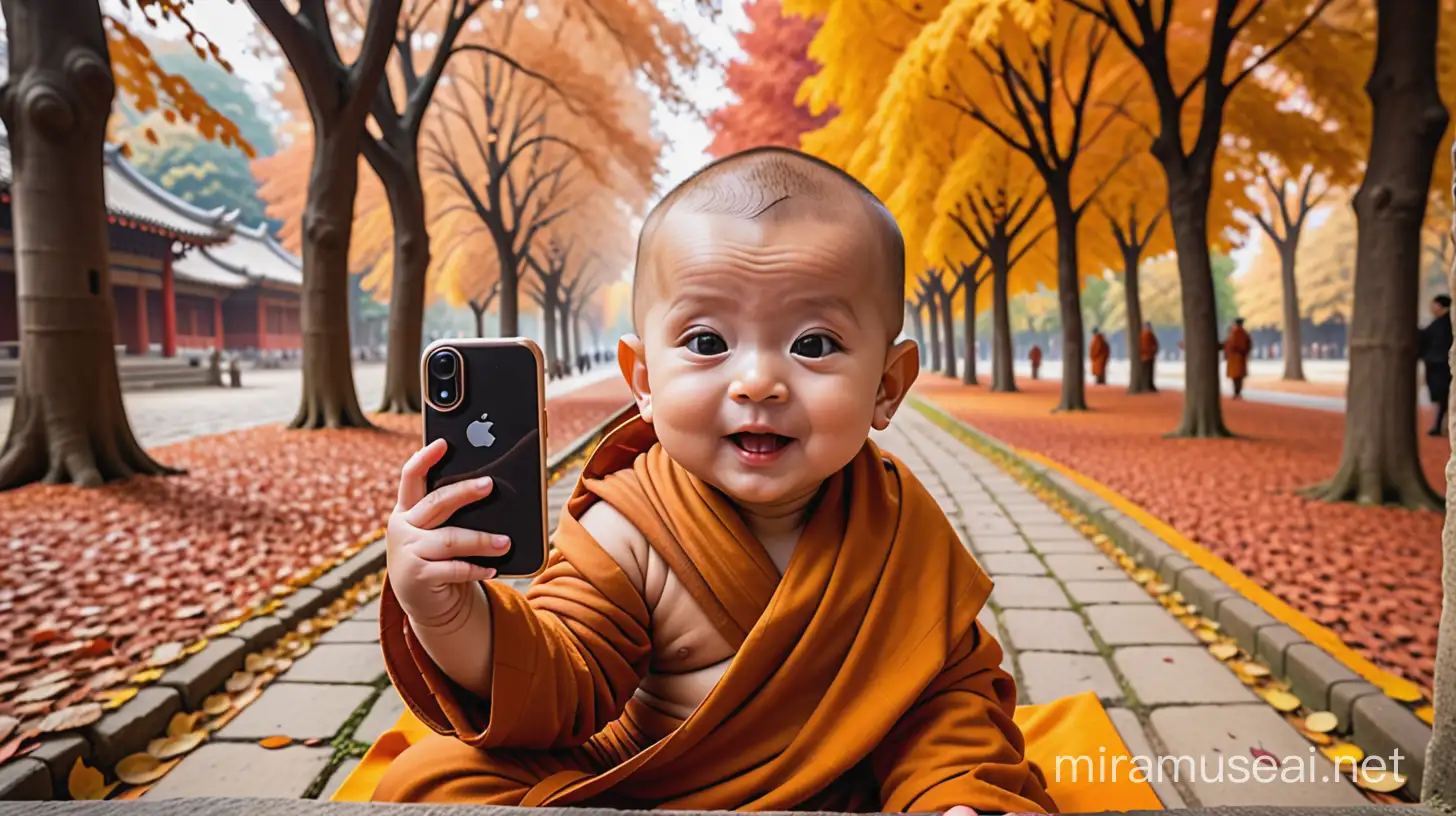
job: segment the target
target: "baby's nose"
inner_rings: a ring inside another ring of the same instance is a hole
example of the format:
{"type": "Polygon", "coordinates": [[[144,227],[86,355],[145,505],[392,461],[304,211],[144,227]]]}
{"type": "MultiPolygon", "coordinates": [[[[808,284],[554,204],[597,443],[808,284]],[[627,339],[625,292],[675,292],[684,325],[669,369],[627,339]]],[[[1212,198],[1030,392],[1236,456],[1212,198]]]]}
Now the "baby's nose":
{"type": "Polygon", "coordinates": [[[781,402],[787,399],[787,386],[766,361],[756,355],[746,360],[745,364],[731,384],[730,389],[733,399],[740,402],[781,402]]]}

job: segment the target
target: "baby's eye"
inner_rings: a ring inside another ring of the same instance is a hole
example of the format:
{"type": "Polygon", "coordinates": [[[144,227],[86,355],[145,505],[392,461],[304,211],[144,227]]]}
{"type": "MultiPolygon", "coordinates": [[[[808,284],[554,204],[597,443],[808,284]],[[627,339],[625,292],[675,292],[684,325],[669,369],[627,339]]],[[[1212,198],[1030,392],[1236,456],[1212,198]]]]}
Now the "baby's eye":
{"type": "Polygon", "coordinates": [[[689,338],[686,345],[690,352],[704,356],[715,356],[727,352],[726,341],[716,333],[710,332],[702,332],[689,338]]]}
{"type": "Polygon", "coordinates": [[[791,352],[798,356],[814,359],[825,357],[839,350],[838,344],[830,337],[824,334],[811,334],[800,338],[794,342],[791,352]]]}

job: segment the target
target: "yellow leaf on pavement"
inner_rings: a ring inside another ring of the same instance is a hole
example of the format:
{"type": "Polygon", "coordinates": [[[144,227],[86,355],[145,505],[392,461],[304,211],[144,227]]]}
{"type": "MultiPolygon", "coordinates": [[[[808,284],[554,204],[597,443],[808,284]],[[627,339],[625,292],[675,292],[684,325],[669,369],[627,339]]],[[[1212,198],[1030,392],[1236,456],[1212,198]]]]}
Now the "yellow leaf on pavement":
{"type": "Polygon", "coordinates": [[[105,784],[104,774],[99,770],[86,766],[79,756],[69,773],[67,787],[72,800],[98,800],[105,799],[120,783],[115,781],[109,785],[105,784]]]}

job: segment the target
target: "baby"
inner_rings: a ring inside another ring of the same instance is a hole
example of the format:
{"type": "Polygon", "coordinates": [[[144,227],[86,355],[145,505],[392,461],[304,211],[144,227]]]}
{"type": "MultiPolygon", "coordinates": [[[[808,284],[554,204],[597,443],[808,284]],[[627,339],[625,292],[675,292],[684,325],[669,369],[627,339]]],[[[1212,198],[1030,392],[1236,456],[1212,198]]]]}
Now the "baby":
{"type": "Polygon", "coordinates": [[[833,166],[794,151],[759,148],[713,163],[673,191],[649,214],[639,239],[633,297],[635,334],[621,340],[619,358],[639,414],[612,432],[593,454],[563,514],[548,565],[524,597],[460,556],[501,554],[510,544],[498,536],[440,527],[453,511],[488,494],[490,486],[452,485],[427,496],[423,476],[444,451],[439,441],[415,454],[402,471],[398,505],[388,524],[388,580],[380,610],[388,672],[412,711],[435,732],[393,761],[374,795],[381,800],[713,810],[770,810],[1054,812],[1041,770],[1026,759],[1022,735],[1012,720],[1016,691],[996,641],[975,621],[992,587],[929,494],[903,465],[867,440],[869,430],[886,428],[919,372],[915,343],[898,342],[904,306],[904,243],[893,217],[867,189],[833,166]]]}

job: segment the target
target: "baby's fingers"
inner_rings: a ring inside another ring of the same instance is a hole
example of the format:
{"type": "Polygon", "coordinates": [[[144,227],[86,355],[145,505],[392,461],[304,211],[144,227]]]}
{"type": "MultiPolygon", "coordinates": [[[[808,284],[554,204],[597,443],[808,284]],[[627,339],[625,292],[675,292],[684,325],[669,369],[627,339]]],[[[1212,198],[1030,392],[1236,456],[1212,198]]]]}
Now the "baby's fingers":
{"type": "Polygon", "coordinates": [[[436,439],[423,448],[415,452],[402,468],[397,498],[398,508],[404,510],[409,510],[416,506],[427,494],[426,475],[430,467],[434,466],[445,452],[447,445],[443,439],[436,439]]]}
{"type": "Polygon", "coordinates": [[[481,582],[495,577],[497,569],[484,567],[464,561],[456,560],[427,562],[421,569],[419,575],[422,582],[428,586],[441,586],[481,582]]]}
{"type": "Polygon", "coordinates": [[[427,495],[411,507],[405,517],[408,523],[419,529],[432,529],[444,522],[455,512],[466,505],[484,498],[489,495],[493,487],[493,482],[489,476],[442,487],[427,495]]]}
{"type": "Polygon", "coordinates": [[[497,557],[507,554],[510,544],[509,539],[504,536],[452,527],[446,527],[426,533],[410,545],[411,553],[426,562],[444,561],[469,557],[497,557]]]}

